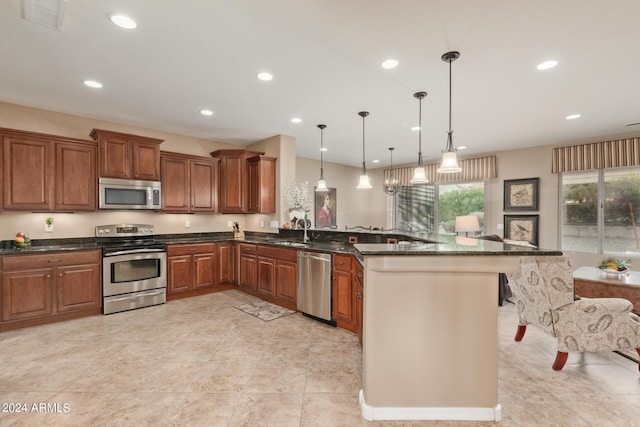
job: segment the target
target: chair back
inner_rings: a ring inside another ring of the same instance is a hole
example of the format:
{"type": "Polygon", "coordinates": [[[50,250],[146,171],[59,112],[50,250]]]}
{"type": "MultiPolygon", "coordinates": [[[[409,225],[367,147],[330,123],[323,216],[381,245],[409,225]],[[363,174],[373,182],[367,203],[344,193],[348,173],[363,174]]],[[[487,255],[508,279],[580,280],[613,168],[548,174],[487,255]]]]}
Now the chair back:
{"type": "Polygon", "coordinates": [[[540,327],[552,336],[556,336],[553,320],[552,311],[573,301],[573,282],[572,269],[568,259],[564,256],[525,256],[520,258],[520,272],[510,273],[508,276],[516,302],[521,325],[534,324],[540,327]]]}

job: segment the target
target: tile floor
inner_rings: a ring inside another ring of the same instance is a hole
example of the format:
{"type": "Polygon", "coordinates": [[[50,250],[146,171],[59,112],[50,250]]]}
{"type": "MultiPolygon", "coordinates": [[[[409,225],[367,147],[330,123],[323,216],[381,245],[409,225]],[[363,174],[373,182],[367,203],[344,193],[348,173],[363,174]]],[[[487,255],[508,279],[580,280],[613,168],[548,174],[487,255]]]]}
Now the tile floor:
{"type": "Polygon", "coordinates": [[[500,423],[427,421],[413,422],[367,422],[360,417],[358,393],[361,387],[361,351],[353,334],[321,324],[297,314],[266,322],[239,311],[233,306],[252,300],[249,296],[233,290],[173,302],[160,306],[106,316],[95,316],[0,334],[0,401],[5,411],[13,404],[24,403],[30,411],[33,404],[48,403],[50,412],[0,412],[0,426],[317,426],[476,426],[485,425],[516,426],[640,426],[640,375],[636,364],[616,354],[573,354],[562,372],[554,372],[551,368],[555,352],[554,340],[531,327],[522,343],[513,342],[516,323],[515,305],[509,304],[499,308],[500,371],[499,400],[503,407],[503,419],[500,423]]]}

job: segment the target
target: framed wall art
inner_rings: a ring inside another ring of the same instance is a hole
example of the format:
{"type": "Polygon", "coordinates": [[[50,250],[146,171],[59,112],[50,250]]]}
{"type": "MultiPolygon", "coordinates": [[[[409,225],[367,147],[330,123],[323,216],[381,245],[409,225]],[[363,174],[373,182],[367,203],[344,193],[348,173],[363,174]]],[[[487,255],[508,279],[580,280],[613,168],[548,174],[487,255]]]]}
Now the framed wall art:
{"type": "Polygon", "coordinates": [[[504,211],[538,211],[538,196],[539,178],[527,178],[529,179],[505,180],[504,183],[504,211]]]}
{"type": "Polygon", "coordinates": [[[539,215],[504,215],[504,238],[512,240],[529,242],[533,245],[538,246],[538,229],[539,215]]]}
{"type": "Polygon", "coordinates": [[[337,207],[336,188],[329,188],[328,191],[315,192],[315,228],[328,227],[336,227],[336,213],[337,207]]]}

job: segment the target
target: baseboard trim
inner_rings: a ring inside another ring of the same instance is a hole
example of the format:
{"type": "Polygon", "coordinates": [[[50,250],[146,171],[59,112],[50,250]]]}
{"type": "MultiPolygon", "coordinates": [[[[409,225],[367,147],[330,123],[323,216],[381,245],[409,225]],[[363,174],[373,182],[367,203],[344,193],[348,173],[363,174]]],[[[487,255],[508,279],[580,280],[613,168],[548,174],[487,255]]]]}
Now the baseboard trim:
{"type": "Polygon", "coordinates": [[[362,417],[369,421],[380,420],[453,420],[486,421],[500,421],[502,418],[502,406],[499,404],[492,408],[474,407],[374,407],[367,405],[364,399],[363,389],[359,391],[359,399],[362,417]]]}

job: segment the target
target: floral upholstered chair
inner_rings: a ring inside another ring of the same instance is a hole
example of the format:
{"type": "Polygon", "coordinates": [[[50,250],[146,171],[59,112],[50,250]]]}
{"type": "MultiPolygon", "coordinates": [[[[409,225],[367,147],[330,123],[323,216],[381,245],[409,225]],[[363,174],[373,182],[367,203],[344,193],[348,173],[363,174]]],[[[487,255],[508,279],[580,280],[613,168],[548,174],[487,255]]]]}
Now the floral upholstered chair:
{"type": "Polygon", "coordinates": [[[631,313],[632,305],[628,300],[618,298],[574,299],[573,272],[568,258],[564,256],[526,256],[520,258],[520,272],[507,274],[515,298],[520,323],[514,340],[521,341],[525,333],[528,324],[536,325],[557,339],[557,355],[553,366],[553,370],[561,370],[565,365],[569,351],[592,352],[635,349],[640,356],[640,321],[637,316],[631,313]]]}

